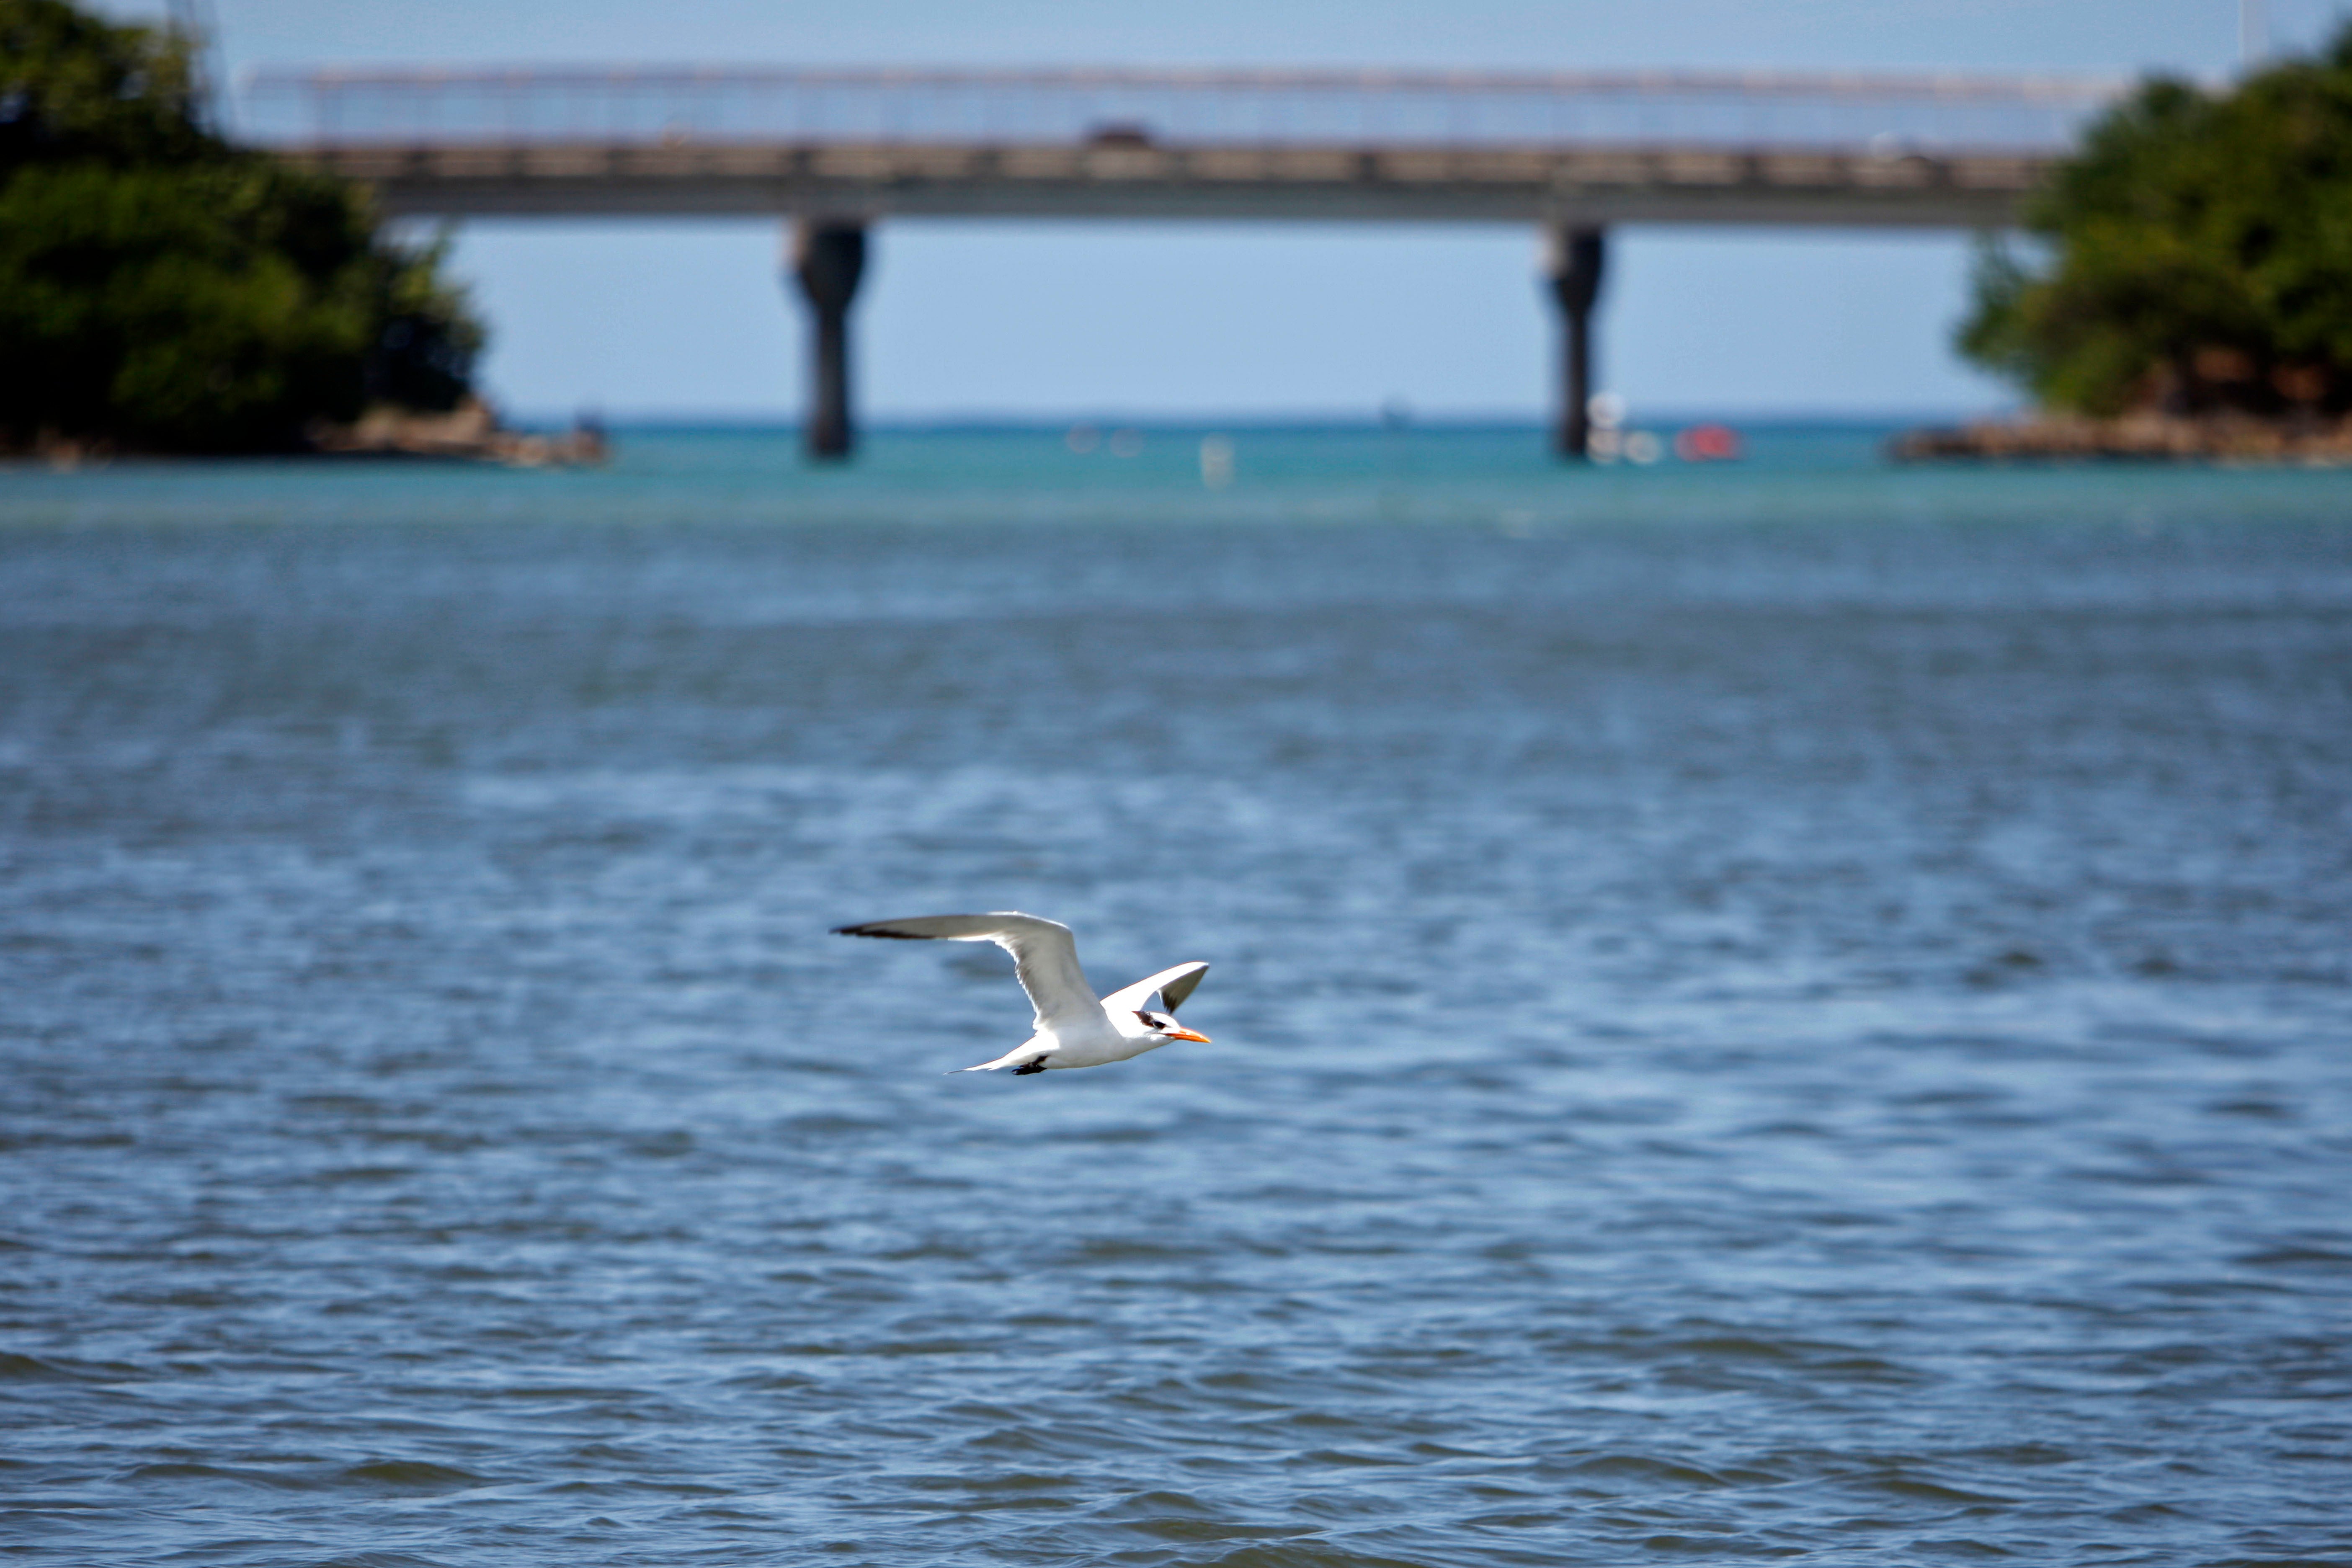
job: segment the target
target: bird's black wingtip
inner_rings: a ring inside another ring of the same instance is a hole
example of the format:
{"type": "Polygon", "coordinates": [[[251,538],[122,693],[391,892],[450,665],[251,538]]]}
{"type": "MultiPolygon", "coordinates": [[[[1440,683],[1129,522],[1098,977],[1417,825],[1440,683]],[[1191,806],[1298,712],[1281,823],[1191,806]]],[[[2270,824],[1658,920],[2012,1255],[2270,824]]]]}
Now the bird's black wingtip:
{"type": "Polygon", "coordinates": [[[902,940],[926,940],[919,935],[882,928],[882,922],[831,928],[830,934],[835,934],[902,940]]]}

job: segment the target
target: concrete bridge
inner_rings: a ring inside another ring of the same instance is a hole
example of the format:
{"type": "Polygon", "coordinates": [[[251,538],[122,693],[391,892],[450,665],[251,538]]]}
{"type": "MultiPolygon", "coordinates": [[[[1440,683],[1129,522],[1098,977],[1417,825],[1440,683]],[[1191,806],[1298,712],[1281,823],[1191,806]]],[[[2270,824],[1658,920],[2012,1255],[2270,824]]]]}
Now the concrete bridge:
{"type": "Polygon", "coordinates": [[[1556,447],[1570,458],[1586,451],[1592,331],[1609,225],[1629,223],[1992,228],[2008,225],[2084,124],[2123,90],[2119,82],[2026,78],[1659,73],[1527,75],[1399,72],[674,70],[380,71],[257,72],[239,94],[239,118],[247,137],[372,185],[390,216],[782,216],[793,226],[793,269],[815,322],[809,445],[815,457],[845,457],[852,445],[847,325],[871,224],[888,216],[1349,220],[1529,223],[1551,236],[1549,278],[1564,324],[1556,447]]]}

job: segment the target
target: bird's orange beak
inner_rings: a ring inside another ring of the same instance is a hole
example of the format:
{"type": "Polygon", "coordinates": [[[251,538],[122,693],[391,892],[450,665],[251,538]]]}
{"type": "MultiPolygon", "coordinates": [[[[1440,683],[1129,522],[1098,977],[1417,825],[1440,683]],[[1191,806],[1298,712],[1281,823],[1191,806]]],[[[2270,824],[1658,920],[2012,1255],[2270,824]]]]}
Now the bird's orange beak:
{"type": "Polygon", "coordinates": [[[1208,1037],[1180,1026],[1166,1032],[1169,1038],[1203,1043],[1213,1043],[1208,1037]]]}

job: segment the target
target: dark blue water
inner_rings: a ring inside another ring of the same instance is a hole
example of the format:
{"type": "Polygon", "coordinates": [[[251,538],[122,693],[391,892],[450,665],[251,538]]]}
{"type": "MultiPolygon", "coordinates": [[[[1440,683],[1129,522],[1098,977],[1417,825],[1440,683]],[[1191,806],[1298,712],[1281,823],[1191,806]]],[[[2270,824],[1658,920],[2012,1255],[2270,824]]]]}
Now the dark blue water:
{"type": "Polygon", "coordinates": [[[1525,432],[1239,434],[1232,488],[1202,488],[1193,433],[1154,432],[1133,459],[1069,454],[1052,432],[894,437],[852,474],[806,475],[778,437],[638,435],[603,474],[250,465],[0,476],[0,1556],[21,1564],[1611,1564],[1658,1561],[2252,1564],[2352,1562],[2352,479],[2320,472],[1881,469],[1862,433],[1768,432],[1744,468],[1555,472],[1525,432]],[[1216,965],[1184,1016],[1216,1040],[1089,1072],[944,1078],[1022,1039],[1029,1015],[995,951],[827,938],[845,921],[1006,906],[1068,921],[1103,989],[1184,958],[1216,965]]]}

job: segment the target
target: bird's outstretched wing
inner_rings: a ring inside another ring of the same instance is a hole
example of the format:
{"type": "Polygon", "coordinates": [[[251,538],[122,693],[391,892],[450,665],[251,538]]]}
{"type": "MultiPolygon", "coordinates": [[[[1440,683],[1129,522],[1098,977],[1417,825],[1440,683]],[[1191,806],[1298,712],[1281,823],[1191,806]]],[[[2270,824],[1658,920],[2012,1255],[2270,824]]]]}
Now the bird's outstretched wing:
{"type": "Polygon", "coordinates": [[[1021,1068],[1045,1061],[1054,1053],[1050,1047],[1039,1046],[1034,1040],[995,1059],[961,1069],[955,1069],[946,1076],[953,1076],[957,1073],[999,1070],[1007,1068],[1021,1068]]]}
{"type": "Polygon", "coordinates": [[[1165,1011],[1172,1015],[1198,985],[1211,965],[1202,961],[1176,965],[1113,993],[1101,1000],[1105,1010],[1139,1010],[1155,992],[1160,994],[1165,1011]]]}
{"type": "Polygon", "coordinates": [[[1016,961],[1016,974],[1034,1008],[1036,1029],[1058,1028],[1081,1019],[1099,1024],[1102,1011],[1080,966],[1071,930],[1055,922],[1011,910],[988,913],[924,916],[835,928],[835,933],[866,937],[990,942],[1009,951],[1016,961]]]}

